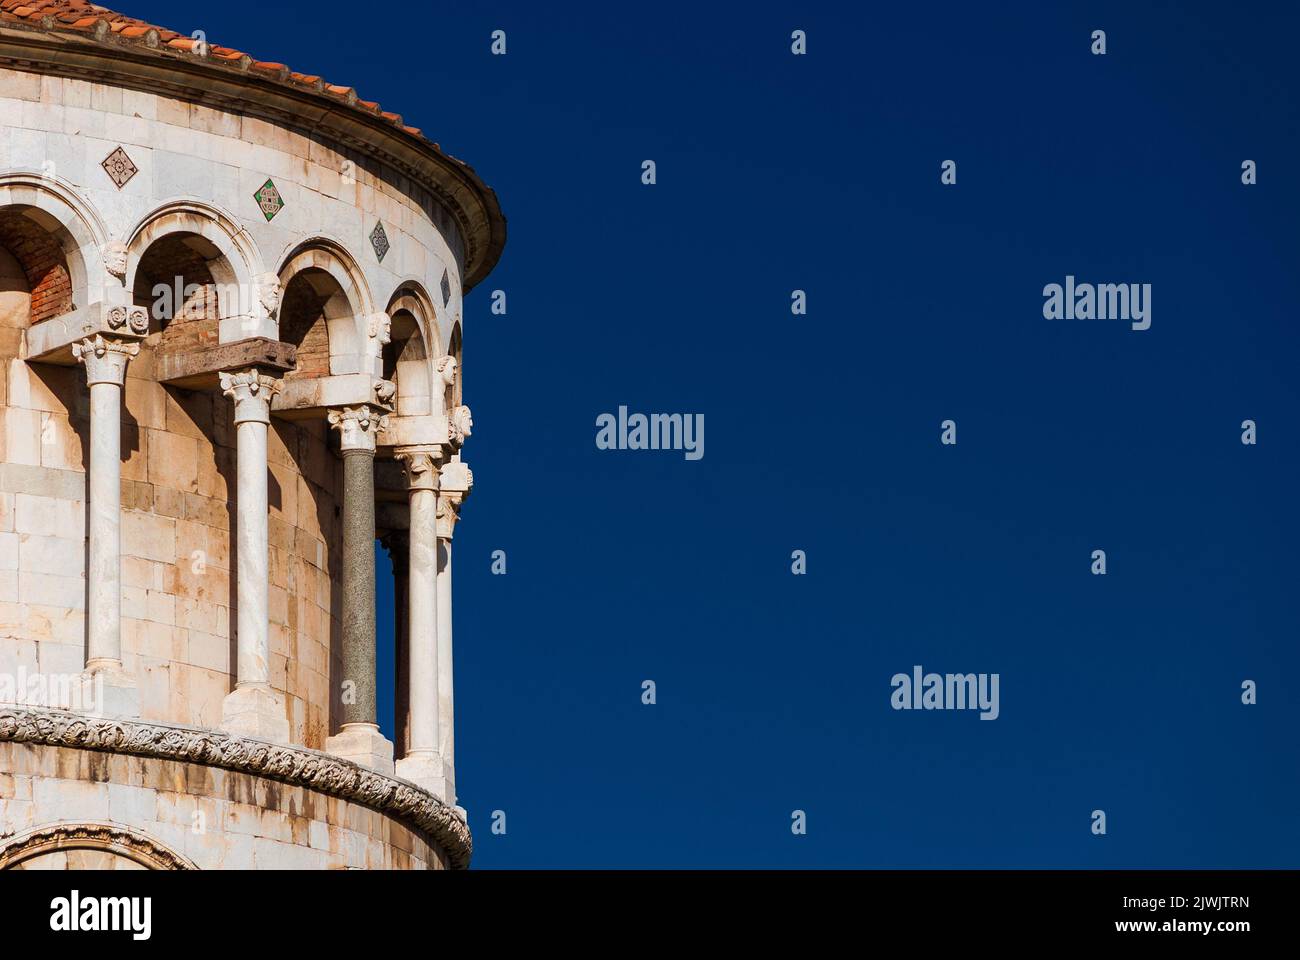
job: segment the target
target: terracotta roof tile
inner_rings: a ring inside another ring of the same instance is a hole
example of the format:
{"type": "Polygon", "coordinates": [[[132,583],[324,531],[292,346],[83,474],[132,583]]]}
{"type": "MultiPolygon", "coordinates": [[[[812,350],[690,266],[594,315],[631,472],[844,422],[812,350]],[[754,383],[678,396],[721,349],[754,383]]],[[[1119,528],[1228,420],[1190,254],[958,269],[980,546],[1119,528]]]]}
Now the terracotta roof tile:
{"type": "MultiPolygon", "coordinates": [[[[122,14],[84,0],[0,0],[0,22],[26,21],[35,23],[50,31],[74,30],[81,34],[92,32],[103,42],[109,43],[126,41],[191,55],[199,45],[198,41],[181,33],[122,14]],[[107,25],[108,35],[101,37],[98,32],[101,22],[107,25]]],[[[260,61],[243,51],[210,43],[204,61],[220,69],[223,64],[243,70],[251,69],[280,81],[313,88],[320,94],[381,117],[402,132],[429,142],[418,128],[404,124],[400,114],[382,110],[378,103],[360,99],[354,87],[328,83],[317,75],[294,72],[284,64],[273,61],[260,61]]]]}

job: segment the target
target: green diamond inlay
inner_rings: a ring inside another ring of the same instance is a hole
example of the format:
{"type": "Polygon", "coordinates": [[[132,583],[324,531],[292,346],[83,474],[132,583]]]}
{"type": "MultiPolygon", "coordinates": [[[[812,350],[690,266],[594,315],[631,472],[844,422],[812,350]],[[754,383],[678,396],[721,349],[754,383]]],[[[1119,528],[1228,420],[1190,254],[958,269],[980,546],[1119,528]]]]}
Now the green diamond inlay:
{"type": "Polygon", "coordinates": [[[268,223],[283,208],[284,202],[282,197],[272,180],[268,179],[253,195],[268,223]]]}

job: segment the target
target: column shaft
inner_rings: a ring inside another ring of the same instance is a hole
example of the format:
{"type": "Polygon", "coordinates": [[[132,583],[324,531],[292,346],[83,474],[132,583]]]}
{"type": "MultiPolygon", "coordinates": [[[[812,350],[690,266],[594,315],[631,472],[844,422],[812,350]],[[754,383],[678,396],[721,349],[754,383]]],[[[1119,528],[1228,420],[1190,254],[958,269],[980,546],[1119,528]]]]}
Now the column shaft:
{"type": "Polygon", "coordinates": [[[342,710],[343,725],[358,723],[374,725],[376,720],[375,609],[375,567],[374,450],[370,449],[343,449],[344,475],[342,585],[343,655],[343,679],[352,695],[343,697],[342,710]]]}
{"type": "Polygon", "coordinates": [[[237,424],[237,501],[236,505],[237,545],[237,686],[267,686],[269,682],[269,656],[268,607],[269,585],[267,424],[248,419],[237,424]]]}
{"type": "Polygon", "coordinates": [[[115,382],[101,381],[90,384],[89,542],[88,587],[88,669],[122,668],[121,629],[121,486],[121,387],[115,382]]]}
{"type": "Polygon", "coordinates": [[[410,626],[409,662],[410,704],[410,753],[436,754],[440,752],[439,680],[440,648],[438,609],[436,511],[438,494],[432,489],[412,489],[410,493],[410,566],[408,594],[410,626]]]}
{"type": "Polygon", "coordinates": [[[453,682],[452,605],[452,542],[450,538],[438,538],[437,602],[438,674],[439,733],[440,737],[439,752],[450,769],[454,769],[454,715],[453,682]]]}

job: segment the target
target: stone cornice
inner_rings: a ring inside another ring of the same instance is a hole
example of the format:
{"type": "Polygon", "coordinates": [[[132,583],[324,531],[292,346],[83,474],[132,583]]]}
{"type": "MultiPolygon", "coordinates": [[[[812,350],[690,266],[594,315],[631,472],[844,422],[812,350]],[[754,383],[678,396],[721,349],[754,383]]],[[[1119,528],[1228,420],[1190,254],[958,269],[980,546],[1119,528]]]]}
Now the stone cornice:
{"type": "Polygon", "coordinates": [[[472,841],[467,824],[443,801],[410,782],[371,771],[348,761],[306,748],[273,744],[194,727],[135,720],[97,718],[76,713],[8,706],[0,708],[0,740],[93,750],[208,765],[300,786],[377,810],[429,835],[454,868],[467,868],[472,851],[472,841]]]}
{"type": "Polygon", "coordinates": [[[353,95],[337,97],[325,87],[302,86],[272,72],[251,70],[248,62],[228,63],[213,57],[201,57],[165,46],[126,42],[106,29],[94,31],[63,31],[53,18],[46,28],[10,22],[0,23],[0,66],[132,88],[266,120],[283,127],[318,135],[338,146],[349,147],[386,164],[415,181],[455,218],[464,249],[463,288],[467,293],[494,268],[506,241],[506,222],[495,194],[468,165],[444,153],[436,144],[372,111],[353,95]]]}

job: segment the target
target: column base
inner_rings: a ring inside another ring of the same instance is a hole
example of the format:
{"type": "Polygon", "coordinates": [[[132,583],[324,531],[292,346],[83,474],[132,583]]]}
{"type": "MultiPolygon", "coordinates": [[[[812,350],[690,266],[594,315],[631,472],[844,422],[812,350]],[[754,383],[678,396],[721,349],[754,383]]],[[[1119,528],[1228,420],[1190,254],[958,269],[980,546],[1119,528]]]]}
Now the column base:
{"type": "Polygon", "coordinates": [[[391,776],[394,772],[393,745],[380,732],[376,723],[346,723],[336,735],[326,738],[325,752],[383,774],[391,776]]]}
{"type": "Polygon", "coordinates": [[[450,805],[454,805],[455,798],[454,787],[454,775],[449,767],[437,753],[421,751],[406,756],[396,761],[396,775],[413,783],[440,798],[450,805]]]}
{"type": "Polygon", "coordinates": [[[282,744],[289,744],[289,725],[282,700],[267,686],[240,685],[223,699],[221,729],[233,735],[282,744]]]}
{"type": "Polygon", "coordinates": [[[76,711],[103,718],[135,718],[140,716],[140,697],[135,678],[124,671],[118,661],[100,661],[87,664],[87,670],[78,677],[76,688],[73,692],[74,701],[69,707],[76,711]]]}

